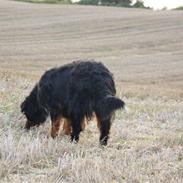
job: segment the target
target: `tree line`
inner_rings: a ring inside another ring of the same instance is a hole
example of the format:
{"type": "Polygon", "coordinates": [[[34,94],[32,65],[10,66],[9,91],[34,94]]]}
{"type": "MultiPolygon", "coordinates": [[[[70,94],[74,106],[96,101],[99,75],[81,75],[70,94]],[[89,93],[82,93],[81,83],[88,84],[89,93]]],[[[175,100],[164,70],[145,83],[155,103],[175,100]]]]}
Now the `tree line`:
{"type": "Polygon", "coordinates": [[[63,4],[74,4],[89,5],[93,5],[110,6],[114,6],[125,7],[144,8],[148,8],[150,7],[145,7],[143,1],[144,0],[137,0],[136,3],[132,4],[132,1],[134,0],[80,0],[79,2],[73,3],[73,1],[71,0],[16,0],[19,1],[29,2],[36,3],[52,3],[56,4],[54,3],[63,4]]]}
{"type": "Polygon", "coordinates": [[[139,8],[148,8],[150,7],[145,7],[143,1],[141,0],[137,0],[136,3],[135,2],[132,6],[132,0],[81,0],[76,4],[91,5],[97,5],[112,6],[130,7],[139,8]]]}

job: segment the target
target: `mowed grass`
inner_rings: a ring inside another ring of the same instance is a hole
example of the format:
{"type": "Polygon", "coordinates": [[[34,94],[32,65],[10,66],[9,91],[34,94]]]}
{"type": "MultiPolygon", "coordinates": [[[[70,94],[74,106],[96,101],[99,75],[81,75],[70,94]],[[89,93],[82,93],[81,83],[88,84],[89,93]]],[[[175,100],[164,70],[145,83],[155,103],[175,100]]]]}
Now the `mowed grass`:
{"type": "Polygon", "coordinates": [[[117,112],[111,131],[111,136],[108,146],[103,148],[98,145],[98,141],[99,133],[94,120],[89,123],[86,129],[81,135],[79,144],[71,144],[69,137],[63,135],[62,131],[57,139],[53,140],[50,136],[50,124],[48,119],[46,124],[37,128],[32,129],[27,133],[23,128],[26,119],[20,114],[19,104],[29,92],[33,85],[31,80],[20,77],[12,77],[9,75],[6,77],[1,75],[1,85],[0,90],[1,94],[0,113],[0,178],[2,182],[97,182],[182,182],[183,178],[183,125],[182,121],[183,117],[183,102],[174,100],[159,98],[155,100],[149,97],[144,98],[130,97],[124,93],[122,97],[127,104],[127,110],[117,112]]]}
{"type": "Polygon", "coordinates": [[[131,182],[135,183],[152,182],[179,182],[183,181],[183,85],[182,81],[183,75],[183,46],[182,41],[183,35],[182,12],[176,11],[164,11],[154,12],[150,10],[135,10],[119,8],[103,7],[51,5],[22,3],[20,2],[0,0],[0,124],[0,182],[70,182],[85,183],[89,182],[102,183],[131,182]],[[78,144],[70,144],[70,139],[61,132],[58,138],[54,140],[50,137],[50,124],[49,119],[44,125],[26,132],[23,128],[26,120],[20,112],[20,104],[29,93],[44,71],[52,67],[83,58],[94,58],[104,63],[114,74],[117,87],[117,95],[125,101],[127,110],[123,111],[118,111],[112,125],[109,143],[107,147],[101,148],[98,142],[99,134],[95,119],[88,123],[86,130],[82,134],[78,144]]]}

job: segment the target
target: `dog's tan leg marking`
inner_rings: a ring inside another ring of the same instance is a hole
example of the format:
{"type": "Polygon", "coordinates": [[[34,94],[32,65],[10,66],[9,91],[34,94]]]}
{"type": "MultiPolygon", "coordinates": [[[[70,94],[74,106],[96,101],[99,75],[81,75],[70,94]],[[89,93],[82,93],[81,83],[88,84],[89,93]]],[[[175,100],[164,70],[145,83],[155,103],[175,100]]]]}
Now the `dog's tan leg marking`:
{"type": "Polygon", "coordinates": [[[54,138],[57,136],[58,136],[61,122],[61,117],[58,118],[54,120],[52,120],[52,126],[51,133],[51,137],[54,138]]]}
{"type": "Polygon", "coordinates": [[[82,122],[81,128],[82,126],[82,131],[86,130],[85,129],[86,123],[86,119],[84,118],[82,122]]]}
{"type": "Polygon", "coordinates": [[[97,126],[100,131],[101,125],[101,119],[98,117],[96,117],[97,121],[97,126]]]}
{"type": "Polygon", "coordinates": [[[69,119],[64,119],[64,121],[63,130],[65,135],[71,135],[72,128],[71,127],[71,123],[69,119]]]}

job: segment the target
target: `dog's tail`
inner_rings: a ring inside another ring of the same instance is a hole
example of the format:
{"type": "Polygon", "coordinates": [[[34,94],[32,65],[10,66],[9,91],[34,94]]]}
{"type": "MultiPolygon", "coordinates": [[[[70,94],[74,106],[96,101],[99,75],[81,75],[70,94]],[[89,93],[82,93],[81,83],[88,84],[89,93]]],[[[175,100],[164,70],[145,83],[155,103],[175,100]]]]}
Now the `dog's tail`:
{"type": "Polygon", "coordinates": [[[105,118],[111,115],[111,112],[112,114],[115,110],[122,109],[125,107],[125,102],[118,98],[114,96],[109,95],[107,96],[100,101],[98,105],[98,109],[100,117],[105,118]]]}

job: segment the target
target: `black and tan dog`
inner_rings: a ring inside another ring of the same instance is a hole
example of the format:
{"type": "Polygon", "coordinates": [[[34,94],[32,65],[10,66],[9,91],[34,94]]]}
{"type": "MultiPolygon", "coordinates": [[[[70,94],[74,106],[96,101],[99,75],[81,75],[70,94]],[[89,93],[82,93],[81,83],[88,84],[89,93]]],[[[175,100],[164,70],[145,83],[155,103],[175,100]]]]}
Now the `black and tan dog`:
{"type": "Polygon", "coordinates": [[[65,134],[71,134],[71,140],[78,142],[80,133],[84,128],[84,119],[90,120],[95,114],[97,121],[98,127],[100,131],[100,143],[107,146],[107,142],[111,125],[111,119],[115,111],[116,110],[124,107],[124,102],[115,96],[116,92],[115,85],[112,74],[109,71],[103,64],[93,61],[78,61],[61,67],[52,69],[46,72],[35,86],[29,95],[21,105],[21,110],[26,116],[27,120],[25,128],[28,129],[33,126],[37,126],[46,121],[47,117],[50,115],[52,123],[51,135],[53,138],[57,136],[62,118],[66,119],[64,124],[65,134]]]}

